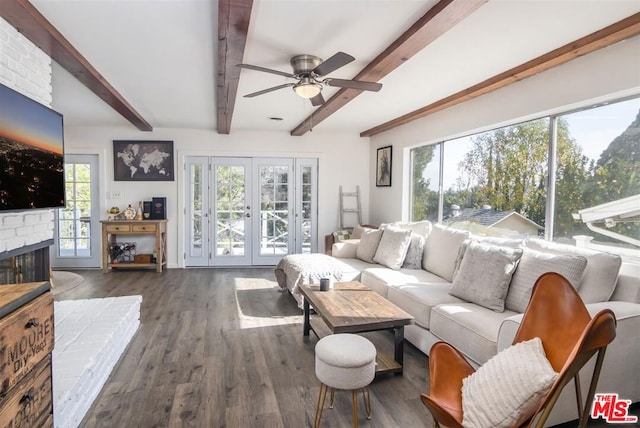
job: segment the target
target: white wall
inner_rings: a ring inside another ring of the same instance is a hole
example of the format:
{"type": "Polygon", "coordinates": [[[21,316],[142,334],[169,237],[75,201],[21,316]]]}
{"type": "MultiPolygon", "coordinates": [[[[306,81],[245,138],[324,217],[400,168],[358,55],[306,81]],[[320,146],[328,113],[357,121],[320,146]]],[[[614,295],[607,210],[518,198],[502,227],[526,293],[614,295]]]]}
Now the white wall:
{"type": "MultiPolygon", "coordinates": [[[[323,251],[323,236],[338,229],[339,223],[339,204],[338,187],[343,184],[345,191],[355,190],[355,186],[360,185],[363,207],[369,206],[369,140],[356,135],[315,133],[301,137],[292,137],[286,133],[244,132],[233,132],[229,135],[220,135],[212,130],[174,129],[156,129],[152,132],[141,132],[132,127],[66,127],[65,132],[65,152],[72,154],[96,153],[100,156],[101,169],[100,190],[100,211],[106,218],[106,209],[114,205],[121,207],[154,197],[167,197],[168,219],[168,259],[169,267],[183,266],[184,238],[184,213],[178,210],[184,207],[183,169],[185,156],[196,155],[262,157],[317,157],[319,161],[319,196],[318,251],[323,251]],[[113,182],[113,140],[173,140],[176,163],[176,182],[113,182]],[[106,199],[107,192],[121,192],[121,200],[106,199]]],[[[366,211],[363,215],[363,223],[369,221],[366,211]]]]}
{"type": "Polygon", "coordinates": [[[393,184],[391,188],[370,188],[369,220],[374,224],[408,218],[409,149],[414,146],[438,142],[542,116],[634,94],[640,94],[640,35],[630,39],[579,58],[550,70],[475,99],[439,112],[378,135],[371,137],[370,170],[372,175],[368,181],[373,181],[377,148],[393,145],[393,184]]]}
{"type": "MultiPolygon", "coordinates": [[[[51,105],[52,98],[51,91],[51,59],[3,19],[0,17],[0,83],[21,93],[47,106],[51,105]]],[[[53,210],[31,210],[33,211],[12,212],[8,214],[0,214],[0,252],[7,251],[38,243],[53,238],[53,223],[54,217],[53,210]]]]}

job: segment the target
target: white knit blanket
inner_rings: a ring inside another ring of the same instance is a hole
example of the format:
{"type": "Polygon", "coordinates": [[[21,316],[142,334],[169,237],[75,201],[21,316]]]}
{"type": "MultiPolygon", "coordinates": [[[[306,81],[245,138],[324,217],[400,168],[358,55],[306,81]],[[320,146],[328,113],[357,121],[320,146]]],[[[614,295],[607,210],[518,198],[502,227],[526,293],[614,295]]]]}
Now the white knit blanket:
{"type": "Polygon", "coordinates": [[[335,282],[346,281],[350,281],[357,278],[361,273],[347,264],[333,257],[319,253],[312,254],[295,254],[286,256],[280,260],[275,269],[275,276],[280,287],[284,289],[289,290],[297,301],[300,307],[302,307],[303,298],[298,289],[298,285],[319,283],[320,278],[329,278],[335,282]]]}

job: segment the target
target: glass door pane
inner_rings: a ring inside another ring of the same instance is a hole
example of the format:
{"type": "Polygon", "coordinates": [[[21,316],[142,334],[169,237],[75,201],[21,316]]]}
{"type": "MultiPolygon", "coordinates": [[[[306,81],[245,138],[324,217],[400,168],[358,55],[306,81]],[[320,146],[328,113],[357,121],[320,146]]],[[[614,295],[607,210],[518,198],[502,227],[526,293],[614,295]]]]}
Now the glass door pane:
{"type": "Polygon", "coordinates": [[[187,209],[186,225],[187,229],[186,249],[187,249],[185,260],[186,266],[209,266],[210,251],[209,246],[209,236],[208,232],[209,228],[209,196],[208,192],[209,186],[209,157],[188,157],[186,161],[187,165],[186,203],[187,209]]]}
{"type": "Polygon", "coordinates": [[[256,233],[254,247],[255,251],[253,259],[253,265],[267,265],[276,264],[285,255],[289,254],[292,244],[292,236],[294,231],[293,222],[293,188],[292,177],[293,159],[259,158],[254,160],[254,175],[259,191],[256,196],[260,199],[253,204],[260,207],[258,215],[254,221],[254,226],[256,233]]]}
{"type": "Polygon", "coordinates": [[[316,205],[317,195],[317,159],[296,159],[296,207],[295,214],[296,232],[295,236],[296,240],[295,253],[312,253],[317,252],[317,209],[316,205]]]}
{"type": "Polygon", "coordinates": [[[52,255],[52,267],[100,267],[99,232],[98,224],[99,219],[97,197],[97,177],[98,161],[96,155],[65,155],[65,164],[66,207],[56,210],[55,251],[52,255]]]}
{"type": "Polygon", "coordinates": [[[251,265],[251,260],[251,206],[249,202],[250,190],[250,171],[251,159],[239,158],[214,158],[213,162],[214,198],[214,248],[213,265],[251,265]]]}

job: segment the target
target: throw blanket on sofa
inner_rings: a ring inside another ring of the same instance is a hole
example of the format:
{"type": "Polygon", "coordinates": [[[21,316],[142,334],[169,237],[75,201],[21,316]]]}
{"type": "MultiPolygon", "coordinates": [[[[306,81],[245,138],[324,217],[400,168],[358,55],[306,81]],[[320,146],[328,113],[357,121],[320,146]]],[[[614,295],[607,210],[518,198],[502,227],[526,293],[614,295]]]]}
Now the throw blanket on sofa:
{"type": "Polygon", "coordinates": [[[319,283],[320,278],[329,278],[336,282],[353,280],[359,278],[360,272],[347,264],[337,259],[327,255],[318,253],[313,254],[295,254],[286,256],[280,260],[275,269],[275,275],[279,286],[283,289],[289,290],[296,300],[301,308],[302,306],[303,298],[299,292],[298,285],[319,283]]]}

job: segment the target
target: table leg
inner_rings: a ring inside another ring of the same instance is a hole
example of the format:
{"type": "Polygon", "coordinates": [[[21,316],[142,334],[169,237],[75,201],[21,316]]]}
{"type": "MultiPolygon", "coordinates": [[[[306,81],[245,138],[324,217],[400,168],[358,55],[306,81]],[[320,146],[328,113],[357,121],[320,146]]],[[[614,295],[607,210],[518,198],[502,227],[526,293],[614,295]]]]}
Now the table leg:
{"type": "Polygon", "coordinates": [[[304,317],[303,328],[303,336],[309,336],[310,330],[310,306],[307,299],[304,299],[303,304],[304,317]]]}
{"type": "Polygon", "coordinates": [[[395,360],[401,367],[400,371],[395,374],[402,374],[403,359],[404,349],[404,326],[394,327],[394,334],[395,338],[394,342],[395,346],[394,357],[395,360]]]}

